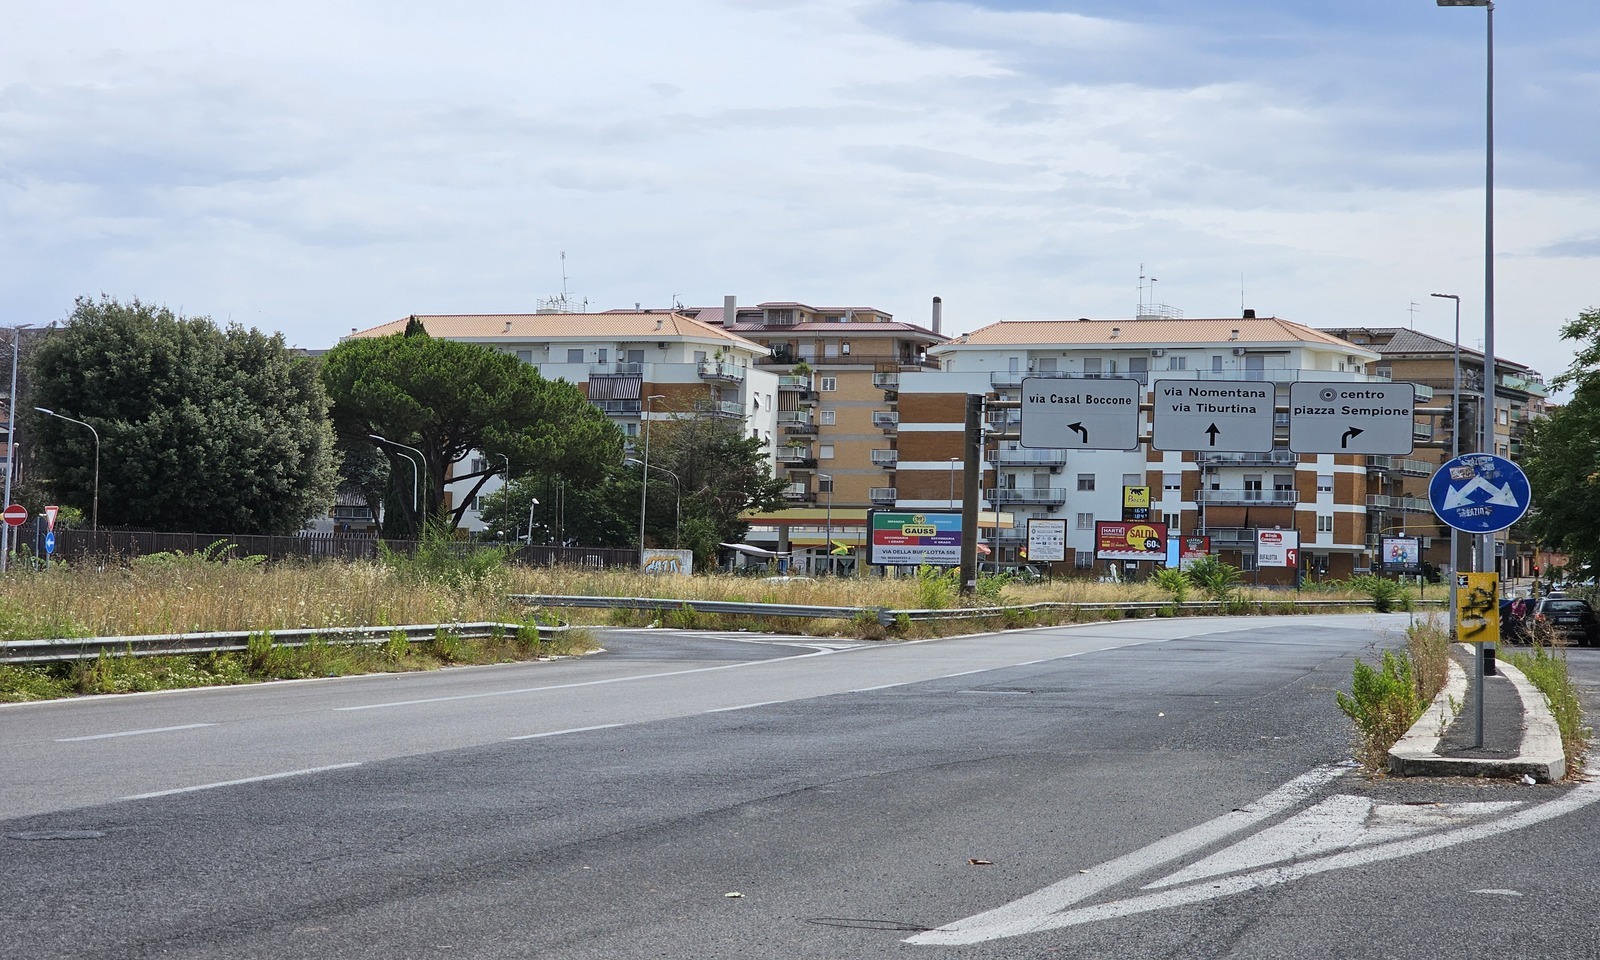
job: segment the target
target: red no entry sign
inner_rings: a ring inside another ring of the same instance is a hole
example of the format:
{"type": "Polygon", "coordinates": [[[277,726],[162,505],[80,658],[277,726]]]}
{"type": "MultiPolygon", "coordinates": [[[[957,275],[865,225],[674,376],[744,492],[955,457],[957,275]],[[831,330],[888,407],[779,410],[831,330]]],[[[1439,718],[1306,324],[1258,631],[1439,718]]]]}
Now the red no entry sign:
{"type": "Polygon", "coordinates": [[[13,526],[19,526],[27,521],[28,515],[26,508],[19,504],[12,504],[5,507],[4,511],[0,515],[4,520],[6,524],[13,526]]]}

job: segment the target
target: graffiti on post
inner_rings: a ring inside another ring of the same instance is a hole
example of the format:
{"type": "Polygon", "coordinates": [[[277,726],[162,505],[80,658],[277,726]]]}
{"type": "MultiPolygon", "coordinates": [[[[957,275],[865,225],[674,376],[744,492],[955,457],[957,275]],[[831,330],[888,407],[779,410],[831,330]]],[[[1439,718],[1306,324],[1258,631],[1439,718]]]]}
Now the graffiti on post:
{"type": "Polygon", "coordinates": [[[1456,577],[1458,620],[1458,641],[1470,643],[1498,643],[1500,631],[1499,610],[1499,585],[1497,573],[1463,573],[1456,577]]]}

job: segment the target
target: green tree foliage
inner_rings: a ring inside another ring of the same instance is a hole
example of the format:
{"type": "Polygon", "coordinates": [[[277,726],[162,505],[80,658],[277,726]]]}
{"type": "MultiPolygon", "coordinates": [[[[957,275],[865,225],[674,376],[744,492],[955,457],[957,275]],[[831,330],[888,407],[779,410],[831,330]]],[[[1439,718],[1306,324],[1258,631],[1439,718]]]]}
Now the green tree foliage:
{"type": "MultiPolygon", "coordinates": [[[[484,453],[487,467],[477,472],[456,472],[453,480],[477,479],[455,505],[450,526],[454,526],[486,479],[504,469],[500,456],[508,457],[515,475],[556,476],[588,483],[622,460],[622,433],[570,383],[544,380],[536,369],[490,347],[430,337],[418,322],[409,334],[351,340],[337,346],[324,357],[322,376],[332,401],[332,418],[341,438],[359,442],[373,433],[422,451],[426,515],[440,516],[447,469],[474,450],[484,453]]],[[[394,481],[390,502],[408,513],[411,506],[411,471],[405,451],[385,445],[394,481]]],[[[417,517],[408,516],[407,532],[415,532],[417,517]]]]}
{"type": "MultiPolygon", "coordinates": [[[[699,531],[695,542],[684,546],[695,551],[697,569],[704,569],[715,561],[716,543],[741,541],[749,527],[743,516],[749,512],[768,512],[785,508],[782,492],[787,481],[773,476],[764,442],[758,437],[744,435],[742,420],[716,416],[702,405],[677,418],[652,424],[650,464],[676,473],[682,492],[683,529],[699,531]],[[702,519],[706,524],[690,523],[702,519]]],[[[675,531],[673,479],[652,469],[650,480],[652,508],[647,526],[658,544],[671,543],[675,531]]]]}
{"type": "Polygon", "coordinates": [[[55,496],[92,513],[96,453],[93,435],[82,426],[31,412],[35,405],[90,423],[99,434],[99,521],[102,525],[147,527],[161,530],[244,533],[289,533],[330,504],[337,475],[333,436],[326,417],[328,400],[312,364],[289,354],[282,337],[231,325],[222,330],[205,317],[186,318],[135,299],[125,304],[105,296],[78,299],[65,327],[42,338],[30,361],[31,395],[22,409],[37,458],[55,496]]]}
{"type": "Polygon", "coordinates": [[[619,466],[606,468],[601,474],[580,483],[569,483],[553,477],[524,477],[513,480],[508,497],[502,491],[480,501],[481,514],[493,540],[503,531],[508,542],[526,539],[531,515],[533,545],[570,541],[585,546],[608,547],[631,547],[637,544],[639,492],[637,470],[625,471],[619,466]]]}
{"type": "Polygon", "coordinates": [[[1544,543],[1570,556],[1574,562],[1593,572],[1600,560],[1600,308],[1589,308],[1563,326],[1562,338],[1576,342],[1573,366],[1552,381],[1553,387],[1574,387],[1571,401],[1545,418],[1533,421],[1519,462],[1529,477],[1535,505],[1525,525],[1544,543]]]}

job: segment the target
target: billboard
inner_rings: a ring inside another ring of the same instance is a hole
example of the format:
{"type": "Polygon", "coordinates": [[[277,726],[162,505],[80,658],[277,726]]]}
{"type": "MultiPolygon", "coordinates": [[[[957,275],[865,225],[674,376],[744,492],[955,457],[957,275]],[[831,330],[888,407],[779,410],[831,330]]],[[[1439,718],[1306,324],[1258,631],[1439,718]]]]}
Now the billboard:
{"type": "Polygon", "coordinates": [[[959,566],[962,540],[961,514],[957,512],[921,512],[868,510],[868,563],[893,566],[912,565],[959,566]]]}
{"type": "Polygon", "coordinates": [[[1410,537],[1381,537],[1380,542],[1380,563],[1384,571],[1402,573],[1421,573],[1420,538],[1410,537]]]}
{"type": "Polygon", "coordinates": [[[1065,561],[1066,520],[1030,518],[1027,521],[1027,559],[1038,562],[1065,561]]]}
{"type": "Polygon", "coordinates": [[[1299,535],[1297,531],[1276,529],[1258,529],[1256,559],[1258,568],[1271,567],[1298,567],[1299,535]]]}
{"type": "Polygon", "coordinates": [[[1211,540],[1209,536],[1183,536],[1178,538],[1179,548],[1178,558],[1180,567],[1186,569],[1196,561],[1210,555],[1211,551],[1211,540]]]}
{"type": "Polygon", "coordinates": [[[1167,528],[1164,523],[1123,522],[1097,521],[1095,526],[1096,532],[1096,558],[1106,560],[1166,561],[1167,528]]]}
{"type": "Polygon", "coordinates": [[[1124,485],[1123,489],[1123,507],[1121,519],[1125,521],[1148,521],[1150,517],[1151,497],[1151,488],[1147,486],[1138,486],[1124,485]]]}

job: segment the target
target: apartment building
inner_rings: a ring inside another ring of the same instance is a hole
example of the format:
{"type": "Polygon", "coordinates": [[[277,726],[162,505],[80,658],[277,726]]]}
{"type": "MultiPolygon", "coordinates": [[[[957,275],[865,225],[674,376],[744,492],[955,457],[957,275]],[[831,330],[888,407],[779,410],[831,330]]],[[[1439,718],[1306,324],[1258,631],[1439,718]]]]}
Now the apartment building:
{"type": "MultiPolygon", "coordinates": [[[[1432,391],[1431,407],[1448,411],[1444,414],[1418,416],[1419,433],[1425,433],[1433,446],[1418,448],[1409,458],[1368,457],[1374,485],[1368,496],[1368,541],[1375,547],[1380,537],[1401,535],[1422,537],[1422,560],[1438,568],[1449,565],[1449,529],[1433,514],[1427,491],[1429,478],[1451,454],[1453,432],[1459,430],[1459,451],[1478,452],[1481,443],[1484,402],[1484,353],[1462,347],[1459,352],[1461,380],[1458,388],[1454,375],[1458,348],[1451,342],[1404,327],[1322,327],[1324,332],[1378,352],[1374,370],[1379,376],[1416,383],[1432,391]]],[[[1517,362],[1497,357],[1492,409],[1495,455],[1517,461],[1531,420],[1546,413],[1549,393],[1539,372],[1517,362]]],[[[1513,540],[1513,530],[1496,534],[1499,571],[1504,577],[1528,577],[1540,550],[1536,543],[1513,540]]],[[[1459,538],[1466,565],[1470,537],[1459,538]]]]}
{"type": "MultiPolygon", "coordinates": [[[[723,327],[674,310],[637,310],[594,313],[555,313],[416,316],[431,336],[486,345],[535,366],[545,378],[566,380],[584,390],[588,399],[622,428],[631,445],[638,442],[647,423],[698,413],[742,422],[747,433],[765,440],[774,455],[778,438],[779,372],[771,366],[768,348],[723,327]]],[[[502,477],[494,476],[478,490],[477,499],[463,515],[462,529],[484,530],[479,505],[501,494],[502,477]]],[[[405,318],[353,333],[351,337],[380,337],[402,332],[411,318],[405,318]]],[[[477,481],[447,482],[447,494],[452,501],[469,493],[477,481]]],[[[491,467],[475,452],[456,468],[461,474],[491,467]]]]}
{"type": "Polygon", "coordinates": [[[864,544],[867,510],[896,503],[901,384],[937,367],[928,351],[947,340],[939,333],[941,303],[933,300],[932,328],[896,321],[890,313],[871,307],[827,307],[787,301],[740,307],[730,296],[719,311],[707,307],[692,312],[702,319],[719,321],[727,332],[758,344],[764,352],[753,364],[777,375],[778,473],[787,477],[789,509],[751,517],[750,542],[795,555],[798,564],[814,571],[827,564],[828,541],[852,547],[864,544]]]}
{"type": "MultiPolygon", "coordinates": [[[[1150,487],[1150,516],[1175,534],[1209,536],[1213,552],[1265,583],[1292,583],[1297,571],[1284,568],[1256,570],[1255,537],[1261,528],[1299,531],[1301,575],[1343,577],[1372,567],[1375,552],[1367,544],[1369,475],[1364,458],[1326,454],[1297,456],[1287,450],[1287,414],[1277,414],[1278,445],[1269,453],[1206,453],[1156,450],[1144,443],[1136,451],[1073,451],[1023,448],[1018,439],[995,439],[985,444],[981,500],[996,515],[983,534],[997,537],[1001,564],[1016,563],[1030,517],[1067,520],[1067,560],[1062,566],[1086,571],[1105,565],[1095,559],[1095,521],[1122,519],[1124,486],[1150,487]]],[[[1298,380],[1360,382],[1378,379],[1378,351],[1285,319],[1255,316],[1248,310],[1244,317],[1217,319],[1136,318],[1131,320],[1005,321],[991,324],[927,350],[940,369],[900,378],[896,506],[940,510],[964,495],[962,471],[964,395],[977,392],[997,400],[1018,400],[1024,377],[1133,378],[1148,388],[1156,380],[1248,381],[1274,385],[1277,403],[1286,404],[1290,384],[1298,380]]],[[[994,436],[1016,436],[1021,424],[1018,410],[992,412],[987,423],[994,436]]],[[[1143,435],[1149,435],[1148,413],[1141,415],[1143,435]]]]}

